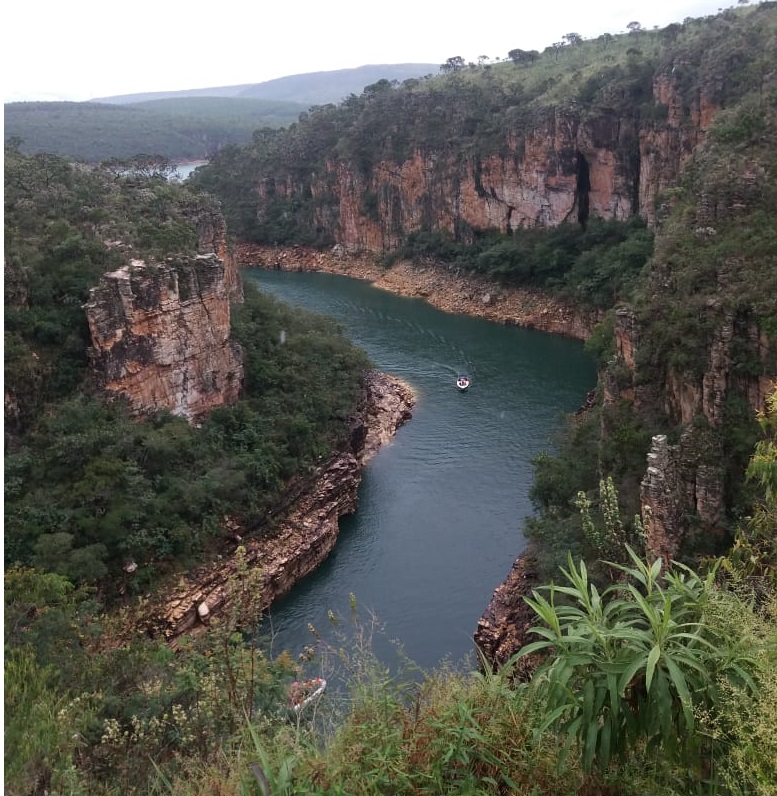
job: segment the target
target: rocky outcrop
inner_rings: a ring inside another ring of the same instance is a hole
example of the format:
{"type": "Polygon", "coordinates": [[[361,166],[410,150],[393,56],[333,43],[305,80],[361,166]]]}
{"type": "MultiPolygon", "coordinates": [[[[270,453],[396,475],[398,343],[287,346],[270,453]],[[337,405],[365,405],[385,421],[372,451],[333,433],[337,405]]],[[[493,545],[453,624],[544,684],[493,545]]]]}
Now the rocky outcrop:
{"type": "Polygon", "coordinates": [[[640,498],[647,553],[651,559],[662,558],[667,565],[675,556],[679,547],[678,529],[682,514],[681,490],[676,467],[676,448],[670,450],[666,435],[655,435],[652,440],[651,450],[648,455],[648,466],[640,487],[640,498]]]}
{"type": "MultiPolygon", "coordinates": [[[[641,506],[648,552],[668,562],[679,553],[692,524],[695,532],[710,540],[722,539],[727,531],[726,502],[726,456],[719,432],[727,422],[726,412],[733,397],[746,400],[754,414],[765,409],[767,397],[776,380],[768,337],[759,328],[749,312],[722,311],[714,299],[704,305],[712,327],[705,358],[692,370],[682,370],[670,365],[665,366],[664,380],[640,378],[637,362],[641,333],[636,314],[627,308],[616,311],[614,330],[618,357],[600,376],[605,409],[621,400],[628,400],[637,414],[655,412],[657,407],[666,419],[666,425],[681,430],[676,444],[669,445],[665,434],[654,436],[641,489],[641,506]],[[746,348],[750,357],[748,371],[737,367],[736,357],[746,348]]],[[[608,433],[604,413],[602,428],[604,436],[608,433]]]]}
{"type": "MultiPolygon", "coordinates": [[[[365,378],[365,386],[357,415],[352,419],[351,445],[321,465],[312,476],[295,485],[291,494],[290,507],[257,523],[262,531],[253,536],[244,529],[232,527],[232,533],[242,535],[240,561],[261,572],[261,605],[266,607],[290,590],[293,585],[323,562],[335,545],[339,533],[338,521],[341,516],[356,511],[357,493],[363,467],[410,417],[414,399],[411,388],[394,377],[371,371],[365,378]]],[[[238,565],[234,544],[231,552],[225,551],[220,560],[189,571],[170,586],[160,588],[160,595],[148,609],[144,623],[147,632],[161,635],[172,641],[182,634],[201,630],[208,619],[227,607],[230,599],[229,583],[238,565]]]]}
{"type": "Polygon", "coordinates": [[[243,302],[243,289],[237,262],[233,247],[229,244],[227,228],[224,217],[218,209],[211,207],[200,210],[196,218],[196,227],[198,251],[201,254],[215,254],[224,264],[224,284],[229,300],[235,303],[243,302]]]}
{"type": "MultiPolygon", "coordinates": [[[[495,671],[502,668],[524,645],[538,638],[531,638],[529,632],[537,621],[535,613],[523,599],[531,596],[533,590],[539,586],[536,562],[531,553],[525,553],[515,561],[505,581],[496,588],[486,609],[478,622],[474,637],[476,646],[495,671]]],[[[537,657],[531,655],[520,660],[510,673],[518,679],[527,679],[538,663],[537,657]]]]}
{"type": "Polygon", "coordinates": [[[98,386],[108,397],[125,399],[134,413],[142,414],[165,410],[193,421],[215,407],[236,402],[241,386],[243,374],[241,348],[230,340],[230,305],[223,261],[214,254],[203,254],[192,257],[179,256],[158,264],[137,260],[102,277],[98,286],[90,290],[90,298],[85,307],[93,345],[91,353],[92,370],[98,386]]]}
{"type": "Polygon", "coordinates": [[[704,139],[718,108],[704,93],[700,95],[686,108],[672,71],[656,75],[653,85],[653,93],[656,105],[666,110],[666,119],[645,124],[639,131],[639,155],[640,169],[638,203],[640,213],[652,224],[656,221],[657,198],[663,191],[676,185],[680,174],[694,151],[704,139]]]}
{"type": "Polygon", "coordinates": [[[582,309],[547,296],[538,291],[503,286],[493,280],[464,272],[460,269],[433,264],[416,265],[405,261],[386,269],[367,253],[349,254],[342,246],[326,252],[296,246],[287,248],[240,244],[237,248],[237,257],[241,267],[255,267],[272,269],[327,272],[368,280],[377,287],[402,296],[422,298],[443,311],[480,317],[496,322],[526,327],[579,339],[587,339],[602,316],[598,312],[582,309]]]}

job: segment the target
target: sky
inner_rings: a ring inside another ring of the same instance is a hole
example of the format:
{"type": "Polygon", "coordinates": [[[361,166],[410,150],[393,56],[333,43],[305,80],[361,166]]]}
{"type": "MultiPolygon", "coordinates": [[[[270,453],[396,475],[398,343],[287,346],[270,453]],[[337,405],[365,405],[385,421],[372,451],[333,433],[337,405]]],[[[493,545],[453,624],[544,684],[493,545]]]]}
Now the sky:
{"type": "Polygon", "coordinates": [[[630,0],[548,0],[529,3],[519,0],[490,0],[484,3],[431,0],[387,0],[383,4],[361,0],[212,0],[206,3],[157,0],[18,0],[6,4],[3,12],[2,79],[4,102],[23,100],[82,100],[132,93],[179,90],[256,83],[289,75],[356,67],[368,64],[441,63],[456,55],[475,62],[482,54],[493,60],[514,48],[542,50],[571,31],[588,38],[606,32],[621,33],[632,20],[650,28],[710,14],[735,4],[733,0],[656,0],[637,2],[630,0]]]}

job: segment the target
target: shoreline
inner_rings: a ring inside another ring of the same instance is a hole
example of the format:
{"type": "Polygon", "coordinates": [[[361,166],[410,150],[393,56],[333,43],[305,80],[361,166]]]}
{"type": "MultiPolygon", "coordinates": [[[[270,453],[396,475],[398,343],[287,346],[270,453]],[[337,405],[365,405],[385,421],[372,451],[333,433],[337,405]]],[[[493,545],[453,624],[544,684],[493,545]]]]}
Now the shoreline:
{"type": "Polygon", "coordinates": [[[230,551],[225,550],[215,559],[172,577],[152,595],[147,595],[143,616],[137,625],[150,636],[163,638],[174,647],[179,636],[204,631],[212,617],[231,605],[230,583],[243,565],[260,571],[261,610],[265,610],[323,562],[334,547],[339,534],[339,517],[356,511],[358,489],[364,467],[411,417],[416,397],[411,385],[395,376],[370,370],[366,374],[359,409],[352,420],[350,449],[336,453],[318,467],[311,477],[290,487],[287,506],[279,510],[278,516],[262,518],[273,523],[271,536],[254,538],[226,518],[225,526],[234,535],[235,543],[230,551]]]}
{"type": "Polygon", "coordinates": [[[473,316],[499,323],[524,327],[586,341],[605,313],[580,308],[547,296],[536,290],[500,285],[496,280],[467,272],[458,267],[433,264],[418,265],[404,260],[391,267],[382,267],[376,256],[368,253],[352,254],[337,246],[327,252],[299,246],[285,247],[240,243],[235,246],[236,256],[240,268],[256,268],[272,270],[325,272],[369,281],[376,287],[405,297],[420,298],[444,312],[473,316]]]}

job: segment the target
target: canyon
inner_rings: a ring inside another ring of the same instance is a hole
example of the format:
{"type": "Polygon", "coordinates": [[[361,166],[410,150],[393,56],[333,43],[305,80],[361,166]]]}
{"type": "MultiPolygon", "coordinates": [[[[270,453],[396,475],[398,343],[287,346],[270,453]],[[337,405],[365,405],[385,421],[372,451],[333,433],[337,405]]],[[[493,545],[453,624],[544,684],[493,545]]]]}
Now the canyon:
{"type": "MultiPolygon", "coordinates": [[[[709,456],[710,437],[692,428],[691,419],[698,415],[715,428],[723,422],[723,405],[728,393],[745,394],[753,410],[762,410],[773,377],[758,375],[747,379],[732,376],[732,324],[722,326],[717,342],[708,351],[708,362],[696,378],[688,374],[673,377],[663,398],[665,411],[685,430],[677,443],[670,443],[665,433],[654,435],[639,493],[648,555],[670,561],[678,552],[688,528],[687,517],[695,514],[707,534],[722,537],[726,513],[723,471],[709,456]]],[[[375,286],[403,296],[420,298],[445,311],[482,317],[495,322],[525,326],[585,340],[602,316],[544,296],[539,292],[517,289],[437,263],[415,264],[405,261],[386,268],[369,252],[357,254],[338,246],[327,252],[307,248],[239,244],[237,258],[241,267],[326,272],[366,280],[375,286]]],[[[540,584],[531,550],[517,559],[503,583],[498,585],[473,634],[478,648],[497,667],[505,664],[528,640],[527,635],[535,616],[523,600],[540,584]]],[[[625,401],[639,408],[656,401],[656,385],[642,384],[636,375],[641,342],[638,321],[633,311],[624,307],[615,312],[614,331],[616,358],[600,374],[601,401],[605,409],[625,401]]],[[[749,335],[758,341],[764,373],[769,373],[768,340],[751,324],[749,335]]],[[[527,676],[531,669],[532,659],[520,663],[516,676],[527,676]]]]}

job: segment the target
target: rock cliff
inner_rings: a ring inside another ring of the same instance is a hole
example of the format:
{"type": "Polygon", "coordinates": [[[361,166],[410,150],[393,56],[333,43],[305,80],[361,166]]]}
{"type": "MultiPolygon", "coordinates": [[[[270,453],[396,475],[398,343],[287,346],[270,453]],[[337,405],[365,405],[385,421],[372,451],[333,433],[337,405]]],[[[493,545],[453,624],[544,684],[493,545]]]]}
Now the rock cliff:
{"type": "Polygon", "coordinates": [[[397,248],[413,231],[442,230],[464,239],[474,230],[494,229],[507,233],[521,227],[552,227],[568,221],[585,223],[589,217],[624,220],[637,213],[653,223],[657,196],[675,183],[688,157],[704,138],[718,105],[703,94],[687,109],[671,70],[654,76],[653,99],[657,118],[644,118],[603,106],[594,111],[575,102],[535,110],[531,124],[504,130],[488,149],[479,142],[474,155],[420,144],[403,157],[379,158],[366,169],[359,162],[331,153],[324,169],[303,179],[292,164],[288,173],[261,174],[257,184],[257,219],[261,226],[281,211],[313,196],[316,208],[312,218],[320,237],[330,239],[351,251],[389,252],[397,248]]]}
{"type": "MultiPolygon", "coordinates": [[[[530,641],[529,632],[536,619],[535,614],[524,600],[539,585],[535,560],[530,553],[517,558],[505,580],[496,588],[488,605],[478,622],[474,637],[476,647],[495,670],[504,666],[524,645],[530,641]]],[[[528,656],[513,669],[513,675],[520,679],[528,679],[536,662],[536,657],[528,656]]]]}
{"type": "Polygon", "coordinates": [[[237,401],[242,381],[242,359],[239,346],[230,341],[230,304],[223,261],[213,253],[193,256],[178,256],[159,263],[134,260],[128,265],[103,276],[97,286],[91,289],[86,311],[93,347],[91,354],[92,368],[98,387],[109,397],[126,399],[133,412],[140,414],[166,409],[175,414],[194,420],[215,407],[237,401]]]}
{"type": "Polygon", "coordinates": [[[230,302],[239,303],[243,301],[243,289],[234,248],[229,245],[227,225],[223,216],[219,210],[213,207],[207,207],[198,211],[196,219],[196,226],[198,253],[203,254],[214,253],[224,264],[224,283],[230,302]]]}
{"type": "MultiPolygon", "coordinates": [[[[351,442],[348,449],[337,454],[321,465],[312,476],[297,484],[291,491],[287,508],[271,518],[265,518],[257,523],[262,534],[253,536],[250,529],[233,529],[242,536],[243,559],[249,567],[261,569],[261,602],[264,608],[289,591],[294,584],[317,567],[328,555],[334,546],[339,532],[338,519],[356,509],[358,488],[363,467],[410,417],[414,399],[411,388],[394,377],[371,371],[365,378],[365,384],[357,413],[352,420],[351,442]]],[[[229,598],[228,583],[237,566],[234,546],[217,561],[188,572],[169,586],[160,588],[160,597],[149,607],[143,624],[148,632],[161,635],[172,641],[183,633],[194,632],[204,627],[203,621],[227,607],[229,598]]]]}

